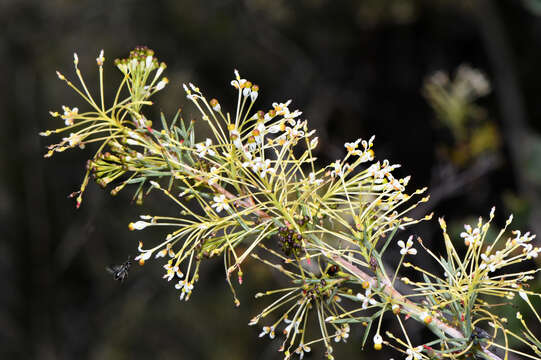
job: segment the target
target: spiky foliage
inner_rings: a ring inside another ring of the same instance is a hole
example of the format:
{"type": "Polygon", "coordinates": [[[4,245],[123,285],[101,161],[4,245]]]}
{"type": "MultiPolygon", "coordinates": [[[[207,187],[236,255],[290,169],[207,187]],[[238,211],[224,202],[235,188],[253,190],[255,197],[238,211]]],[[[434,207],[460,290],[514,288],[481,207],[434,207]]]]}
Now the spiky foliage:
{"type": "MultiPolygon", "coordinates": [[[[185,123],[179,113],[169,122],[161,115],[161,129],[157,130],[143,112],[144,106],[153,105],[149,98],[169,82],[161,76],[166,66],[156,59],[152,50],[137,47],[127,59],[114,61],[123,77],[111,106],[106,107],[103,93],[103,52],[97,59],[100,77],[99,102],[95,101],[85,85],[75,54],[74,62],[81,89],[61,74],[57,74],[90,105],[89,111],[79,113],[78,108],[64,107],[64,113],[50,112],[64,121],[64,127],[42,133],[46,135],[70,132],[60,143],[50,146],[47,155],[97,142],[97,150],[87,165],[87,171],[80,190],[73,194],[79,207],[90,176],[104,187],[111,186],[113,196],[129,185],[135,185],[134,197],[139,204],[150,191],[157,191],[179,206],[181,216],[142,215],[140,220],[128,224],[132,231],[160,225],[171,229],[167,236],[149,246],[140,245],[137,260],[142,264],[153,256],[166,258],[164,279],[175,280],[181,300],[189,300],[199,276],[199,269],[207,258],[223,257],[226,278],[232,290],[235,304],[239,304],[231,278],[234,273],[242,285],[244,261],[250,256],[289,279],[287,287],[257,293],[255,298],[272,298],[267,306],[250,321],[250,325],[262,323],[261,337],[267,335],[274,338],[279,328],[283,335],[281,350],[287,359],[295,353],[302,358],[314,342],[323,342],[328,358],[332,358],[332,342],[347,341],[351,324],[360,323],[366,325],[363,346],[375,323],[374,348],[379,350],[385,343],[407,354],[409,359],[432,356],[456,358],[467,353],[496,358],[488,349],[487,340],[480,341],[476,324],[489,318],[497,330],[503,326],[500,318],[489,316],[481,296],[512,292],[527,293],[516,287],[498,291],[495,286],[528,279],[532,272],[509,277],[489,277],[489,271],[534,255],[531,251],[502,263],[504,257],[529,241],[524,240],[501,253],[482,250],[485,227],[465,232],[472,245],[464,257],[460,257],[445,232],[448,259],[440,259],[429,251],[451,276],[443,279],[416,267],[426,277],[424,282],[405,282],[415,285],[414,292],[406,297],[393,288],[401,266],[413,266],[403,258],[417,254],[412,238],[397,242],[402,258],[392,276],[386,272],[382,257],[391,244],[397,231],[420,221],[406,217],[408,212],[429,197],[420,197],[425,188],[409,194],[405,190],[410,177],[397,178],[391,174],[400,165],[392,165],[386,160],[374,162],[373,138],[345,143],[346,157],[317,170],[314,153],[319,141],[298,110],[290,111],[291,100],[274,104],[266,111],[254,110],[260,87],[240,77],[237,70],[231,84],[237,93],[237,107],[232,113],[225,112],[217,99],[208,100],[199,88],[191,83],[183,87],[200,114],[199,122],[207,126],[214,137],[203,139],[196,136],[194,122],[185,123]],[[416,347],[412,346],[401,319],[404,315],[427,325],[438,339],[416,347]],[[404,341],[388,333],[401,346],[382,340],[382,319],[385,313],[393,314],[404,330],[404,341]],[[319,325],[319,334],[308,334],[307,323],[315,320],[319,325]],[[414,296],[424,298],[424,302],[411,302],[414,296]],[[462,315],[467,321],[456,323],[462,315]]],[[[537,344],[534,336],[526,342],[537,344]]]]}

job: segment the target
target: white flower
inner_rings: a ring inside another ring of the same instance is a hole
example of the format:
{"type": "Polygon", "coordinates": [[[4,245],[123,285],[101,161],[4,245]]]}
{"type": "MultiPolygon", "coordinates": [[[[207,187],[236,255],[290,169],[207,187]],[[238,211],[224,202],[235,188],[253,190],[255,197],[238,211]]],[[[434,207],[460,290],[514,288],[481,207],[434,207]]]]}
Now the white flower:
{"type": "Polygon", "coordinates": [[[154,58],[150,55],[148,55],[145,60],[145,65],[148,70],[152,65],[153,59],[154,58]]]}
{"type": "Polygon", "coordinates": [[[368,287],[365,291],[365,295],[359,293],[355,296],[360,300],[363,301],[362,306],[362,310],[367,309],[369,304],[372,305],[376,305],[377,303],[377,301],[375,299],[371,298],[371,289],[369,288],[368,287]]]}
{"type": "Polygon", "coordinates": [[[404,241],[400,240],[397,243],[400,248],[401,248],[400,253],[402,255],[411,254],[409,255],[414,255],[418,254],[416,249],[412,247],[413,243],[412,238],[413,240],[413,235],[410,235],[405,245],[404,241]]]}
{"type": "Polygon", "coordinates": [[[81,141],[81,136],[77,134],[73,133],[70,133],[70,136],[66,138],[63,138],[63,141],[67,141],[69,144],[69,146],[74,146],[78,145],[81,141]]]}
{"type": "Polygon", "coordinates": [[[275,173],[275,169],[271,167],[271,161],[268,159],[264,160],[266,161],[262,161],[258,163],[258,167],[260,170],[260,174],[259,172],[260,177],[265,177],[267,173],[273,174],[275,173]]]}
{"type": "Polygon", "coordinates": [[[290,113],[288,107],[292,100],[289,100],[285,103],[273,103],[272,105],[276,113],[276,115],[280,115],[285,117],[290,113]]]}
{"type": "Polygon", "coordinates": [[[316,176],[314,172],[311,172],[309,175],[309,182],[310,184],[318,186],[322,184],[323,183],[323,179],[316,179],[316,176]]]}
{"type": "Polygon", "coordinates": [[[305,345],[302,343],[300,343],[298,348],[295,351],[295,353],[299,355],[299,359],[303,359],[305,351],[307,353],[308,353],[312,350],[311,349],[309,346],[305,345]]]}
{"type": "Polygon", "coordinates": [[[343,167],[342,165],[340,161],[341,160],[336,160],[335,162],[330,165],[333,169],[331,172],[331,177],[340,176],[338,177],[343,177],[346,170],[347,171],[349,169],[350,165],[349,164],[345,164],[343,167]]]}
{"type": "Polygon", "coordinates": [[[141,242],[139,242],[138,251],[141,253],[133,260],[138,261],[142,264],[148,259],[150,258],[153,252],[152,250],[146,250],[142,249],[143,243],[141,242]]]}
{"type": "Polygon", "coordinates": [[[183,300],[187,301],[193,289],[193,285],[192,282],[188,282],[188,280],[180,280],[175,286],[176,289],[181,289],[180,299],[181,301],[183,300]]]}
{"type": "Polygon", "coordinates": [[[355,142],[351,143],[345,143],[344,146],[347,150],[348,151],[348,155],[360,155],[361,153],[361,151],[357,149],[358,145],[361,140],[362,139],[357,139],[355,142]]]}
{"type": "Polygon", "coordinates": [[[157,253],[155,257],[155,258],[159,258],[164,257],[167,255],[169,255],[169,257],[174,257],[175,255],[174,251],[172,249],[171,243],[168,243],[166,247],[158,252],[157,253]]]}
{"type": "Polygon", "coordinates": [[[300,324],[300,320],[293,321],[286,318],[285,320],[284,318],[284,322],[290,324],[284,329],[284,333],[287,337],[293,328],[295,333],[299,333],[299,329],[298,329],[300,324]]]}
{"type": "Polygon", "coordinates": [[[96,59],[97,65],[99,66],[103,66],[104,60],[105,60],[104,55],[104,50],[102,49],[99,54],[99,55],[96,59]]]}
{"type": "Polygon", "coordinates": [[[405,351],[408,355],[406,358],[406,360],[417,360],[422,359],[422,355],[421,352],[423,348],[421,346],[414,348],[413,349],[409,348],[405,351]]]}
{"type": "Polygon", "coordinates": [[[426,324],[430,324],[428,323],[432,322],[432,317],[427,311],[423,311],[419,316],[422,321],[426,324]]]}
{"type": "Polygon", "coordinates": [[[460,235],[463,239],[464,237],[464,242],[466,246],[475,245],[479,242],[480,242],[480,232],[479,228],[472,229],[471,225],[465,224],[464,227],[466,231],[461,233],[460,235]]]}
{"type": "Polygon", "coordinates": [[[336,331],[334,340],[336,341],[334,342],[339,342],[341,339],[343,342],[347,342],[347,338],[349,337],[350,328],[348,324],[344,324],[341,328],[336,331]]]}
{"type": "Polygon", "coordinates": [[[75,107],[72,109],[64,105],[62,106],[64,113],[62,117],[64,119],[65,123],[66,126],[70,126],[74,124],[74,119],[78,114],[78,109],[79,108],[75,107]]]}
{"type": "Polygon", "coordinates": [[[152,224],[144,221],[139,220],[139,221],[130,224],[129,228],[135,230],[141,230],[145,228],[150,225],[152,224]]]}
{"type": "Polygon", "coordinates": [[[541,252],[541,248],[534,248],[532,244],[523,244],[522,246],[524,247],[523,252],[526,252],[526,257],[527,259],[536,258],[538,257],[538,253],[541,252]]]}
{"type": "Polygon", "coordinates": [[[206,143],[200,143],[196,144],[196,149],[199,157],[203,157],[204,156],[208,153],[209,155],[213,156],[216,154],[215,153],[212,149],[208,148],[212,145],[212,140],[208,138],[207,138],[205,142],[206,143]]]}
{"type": "Polygon", "coordinates": [[[178,266],[177,265],[173,266],[172,266],[171,262],[173,261],[169,261],[165,266],[164,264],[164,268],[167,271],[163,278],[168,280],[169,281],[176,275],[180,278],[182,278],[184,275],[180,270],[178,266]]]}
{"type": "Polygon", "coordinates": [[[220,170],[217,167],[213,166],[210,170],[210,177],[208,181],[208,185],[213,186],[219,179],[220,170]]]}
{"type": "Polygon", "coordinates": [[[232,124],[229,129],[230,133],[230,137],[234,144],[239,150],[243,148],[243,145],[241,139],[240,134],[237,128],[232,124]]]}
{"type": "Polygon", "coordinates": [[[160,91],[161,90],[166,86],[169,81],[168,79],[164,77],[162,80],[160,80],[156,86],[156,91],[160,91]]]}
{"type": "Polygon", "coordinates": [[[216,210],[218,213],[222,211],[223,209],[228,210],[230,209],[230,207],[227,203],[227,201],[225,195],[221,194],[213,197],[214,202],[211,206],[216,208],[216,210]]]}
{"type": "Polygon", "coordinates": [[[265,125],[263,122],[264,121],[259,121],[252,132],[254,136],[254,138],[257,144],[259,144],[263,143],[266,130],[265,125]]]}
{"type": "Polygon", "coordinates": [[[382,343],[383,341],[381,336],[379,333],[377,334],[373,337],[374,347],[379,347],[382,343]]]}
{"type": "MultiPolygon", "coordinates": [[[[285,131],[286,128],[285,123],[284,121],[280,121],[276,123],[275,123],[266,129],[267,133],[277,133],[281,131],[285,131]]],[[[268,114],[264,115],[267,116],[267,115],[268,114]]]]}
{"type": "Polygon", "coordinates": [[[274,326],[268,327],[270,326],[265,326],[262,328],[262,332],[259,335],[259,337],[262,337],[268,334],[271,339],[274,339],[275,335],[275,330],[274,326]]]}
{"type": "Polygon", "coordinates": [[[251,100],[253,102],[255,102],[256,98],[257,100],[258,95],[258,91],[252,90],[250,94],[251,100]]]}
{"type": "Polygon", "coordinates": [[[235,75],[236,79],[231,81],[231,85],[237,89],[239,89],[240,90],[243,86],[245,82],[246,84],[246,79],[241,79],[239,74],[237,70],[234,70],[235,75]]]}
{"type": "Polygon", "coordinates": [[[496,270],[495,257],[496,256],[492,255],[489,257],[485,254],[481,254],[481,259],[482,257],[483,262],[479,267],[479,269],[483,270],[488,266],[490,272],[494,272],[496,270]]]}

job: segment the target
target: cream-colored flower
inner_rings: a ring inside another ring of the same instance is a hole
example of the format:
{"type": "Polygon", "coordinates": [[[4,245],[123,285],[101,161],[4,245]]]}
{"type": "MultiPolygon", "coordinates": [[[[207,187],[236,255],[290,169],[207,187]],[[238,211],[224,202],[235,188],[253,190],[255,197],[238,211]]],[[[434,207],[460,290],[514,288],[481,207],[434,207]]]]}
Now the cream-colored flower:
{"type": "Polygon", "coordinates": [[[213,186],[220,178],[220,169],[214,166],[210,168],[210,176],[208,181],[208,185],[213,186]]]}
{"type": "Polygon", "coordinates": [[[298,347],[295,351],[295,353],[299,355],[299,359],[303,360],[305,352],[306,353],[308,353],[312,350],[311,349],[309,346],[305,345],[302,343],[300,343],[298,347]]]}
{"type": "Polygon", "coordinates": [[[63,116],[62,114],[62,119],[64,119],[65,123],[66,126],[70,126],[74,124],[74,118],[78,115],[78,111],[79,111],[77,107],[75,107],[71,109],[68,107],[63,105],[62,107],[64,112],[63,116]]]}
{"type": "Polygon", "coordinates": [[[99,66],[103,66],[104,60],[105,62],[104,54],[104,50],[102,49],[99,54],[97,58],[96,59],[97,65],[99,66]]]}
{"type": "Polygon", "coordinates": [[[167,264],[163,266],[166,271],[166,273],[163,277],[163,278],[168,280],[168,281],[172,280],[175,275],[181,279],[184,275],[180,270],[178,266],[179,265],[172,265],[172,260],[167,263],[167,264]]]}
{"type": "Polygon", "coordinates": [[[358,147],[358,145],[361,140],[362,139],[357,139],[356,141],[351,143],[347,142],[344,145],[348,152],[348,155],[360,155],[361,153],[361,151],[357,149],[358,147]]]}
{"type": "Polygon", "coordinates": [[[383,340],[380,334],[378,332],[373,338],[374,345],[374,349],[377,350],[381,350],[382,346],[383,340]]]}
{"type": "Polygon", "coordinates": [[[209,147],[212,146],[212,140],[208,138],[207,138],[205,142],[196,144],[196,150],[199,157],[204,157],[207,153],[211,156],[214,156],[215,154],[214,150],[213,150],[209,147]]]}
{"type": "Polygon", "coordinates": [[[262,337],[268,334],[271,339],[274,339],[275,337],[275,330],[274,326],[265,326],[262,328],[262,332],[259,335],[259,337],[262,337]]]}
{"type": "Polygon", "coordinates": [[[401,248],[400,253],[402,255],[411,254],[409,255],[414,255],[418,254],[416,249],[412,247],[413,243],[413,235],[411,235],[405,244],[404,241],[400,240],[397,243],[400,248],[401,248]]]}
{"type": "Polygon", "coordinates": [[[481,233],[479,228],[472,229],[472,228],[469,224],[465,224],[464,227],[466,231],[461,233],[460,237],[464,239],[464,242],[466,246],[477,245],[480,241],[481,233]]]}
{"type": "Polygon", "coordinates": [[[184,280],[180,280],[175,286],[176,289],[180,289],[181,293],[179,297],[181,301],[183,300],[187,301],[189,298],[194,287],[192,282],[188,282],[187,278],[184,280]]]}
{"type": "Polygon", "coordinates": [[[336,330],[334,340],[336,341],[334,342],[339,342],[342,340],[343,342],[347,342],[348,336],[349,338],[350,328],[348,324],[344,324],[340,329],[336,330]]]}
{"type": "Polygon", "coordinates": [[[405,351],[408,355],[406,358],[406,360],[418,360],[422,359],[422,355],[421,352],[423,348],[421,347],[423,346],[419,346],[415,348],[409,348],[405,351]]]}
{"type": "Polygon", "coordinates": [[[227,202],[225,195],[221,194],[220,195],[214,196],[213,201],[214,199],[214,203],[211,206],[216,208],[216,210],[218,213],[225,209],[225,210],[229,210],[230,208],[229,204],[227,202]]]}

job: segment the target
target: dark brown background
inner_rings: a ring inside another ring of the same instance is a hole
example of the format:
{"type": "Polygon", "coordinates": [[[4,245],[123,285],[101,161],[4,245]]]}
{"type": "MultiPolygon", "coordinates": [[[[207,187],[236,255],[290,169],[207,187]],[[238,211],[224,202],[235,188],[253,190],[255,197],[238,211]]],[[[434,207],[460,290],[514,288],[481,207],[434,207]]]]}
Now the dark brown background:
{"type": "MultiPolygon", "coordinates": [[[[142,269],[136,265],[124,286],[113,281],[103,268],[135,254],[138,240],[151,241],[161,235],[152,231],[130,233],[126,225],[141,213],[167,214],[175,210],[170,204],[154,195],[143,210],[129,204],[129,191],[114,198],[92,183],[80,211],[66,195],[78,188],[90,150],[59,153],[51,160],[41,158],[50,139],[37,137],[39,131],[56,126],[47,111],[82,105],[55,75],[57,69],[72,76],[72,52],[79,53],[80,66],[94,90],[96,82],[95,58],[102,47],[107,58],[106,75],[111,92],[119,78],[110,60],[126,55],[134,46],[143,44],[155,49],[160,59],[168,64],[167,75],[172,82],[156,100],[156,110],[170,115],[186,103],[179,84],[192,80],[231,111],[234,99],[229,84],[234,68],[261,87],[259,105],[265,109],[274,101],[294,99],[293,108],[300,108],[322,140],[319,156],[323,164],[344,155],[343,142],[376,134],[376,153],[379,159],[388,158],[403,165],[400,175],[413,174],[412,188],[431,185],[436,195],[429,207],[459,228],[463,222],[487,213],[496,204],[499,224],[513,210],[522,229],[539,230],[540,149],[541,27],[539,1],[446,1],[442,0],[300,1],[182,1],[172,0],[138,1],[0,0],[0,300],[0,358],[8,359],[278,359],[277,343],[257,338],[258,330],[245,325],[264,303],[251,301],[254,291],[276,287],[276,279],[264,269],[253,267],[246,274],[247,284],[241,289],[241,309],[234,308],[218,261],[206,267],[189,303],[180,302],[173,286],[161,280],[161,263],[151,261],[142,269]],[[498,167],[469,173],[450,184],[443,181],[435,148],[450,136],[440,127],[421,93],[424,77],[436,70],[452,71],[463,62],[484,70],[493,82],[494,92],[480,102],[502,130],[503,144],[498,167]]],[[[336,347],[337,359],[367,357],[360,349],[361,330],[354,328],[348,343],[336,347]]],[[[439,232],[435,221],[415,228],[438,249],[439,232]]],[[[412,339],[419,341],[426,334],[413,328],[412,339]]],[[[322,349],[315,349],[311,357],[320,358],[322,349]]],[[[185,117],[196,113],[187,105],[185,117]]]]}

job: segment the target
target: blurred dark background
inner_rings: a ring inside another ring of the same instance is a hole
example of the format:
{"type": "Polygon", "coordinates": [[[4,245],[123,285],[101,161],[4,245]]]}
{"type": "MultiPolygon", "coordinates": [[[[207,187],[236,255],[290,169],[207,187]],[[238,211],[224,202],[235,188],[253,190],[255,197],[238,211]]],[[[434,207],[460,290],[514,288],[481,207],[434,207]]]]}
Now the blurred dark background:
{"type": "MultiPolygon", "coordinates": [[[[205,266],[190,302],[180,302],[172,284],[161,280],[161,263],[150,261],[142,268],[136,265],[123,285],[114,281],[104,268],[136,254],[137,241],[151,242],[162,235],[154,231],[128,232],[127,224],[142,213],[167,214],[176,210],[162,198],[151,196],[143,209],[130,205],[129,189],[115,198],[91,183],[81,210],[66,195],[78,189],[91,148],[57,154],[51,159],[41,158],[52,138],[40,138],[37,132],[59,126],[47,111],[61,109],[61,105],[85,107],[55,74],[57,69],[74,79],[72,53],[77,51],[85,78],[95,91],[97,82],[95,60],[100,49],[106,50],[106,82],[111,93],[121,77],[110,61],[125,56],[136,45],[149,45],[168,66],[169,85],[155,100],[157,110],[171,116],[180,105],[186,118],[196,114],[186,103],[180,84],[191,80],[222,103],[222,107],[232,111],[234,97],[229,84],[235,68],[261,87],[259,106],[266,110],[272,102],[293,99],[292,109],[300,108],[320,137],[319,157],[322,164],[344,156],[343,142],[376,135],[376,158],[402,164],[400,175],[412,175],[411,189],[429,186],[434,199],[414,212],[419,216],[434,210],[436,216],[444,216],[457,235],[464,223],[488,214],[493,205],[497,206],[496,222],[500,225],[511,211],[515,214],[515,227],[541,233],[541,120],[541,65],[541,2],[536,0],[478,1],[437,0],[289,1],[284,0],[206,1],[156,0],[150,1],[0,0],[0,290],[0,359],[252,359],[279,359],[278,342],[257,338],[260,330],[246,325],[264,304],[252,301],[255,291],[274,288],[277,280],[263,269],[252,266],[240,291],[241,308],[234,308],[219,260],[205,266]],[[460,116],[454,117],[437,110],[427,79],[437,71],[447,72],[452,81],[461,63],[484,72],[493,90],[484,96],[462,99],[460,116]]],[[[353,329],[348,344],[335,346],[336,359],[366,358],[375,354],[360,351],[361,329],[353,329]]],[[[413,229],[438,250],[441,237],[435,220],[413,229]]],[[[322,358],[321,349],[313,349],[309,357],[322,358]]],[[[411,333],[412,340],[422,341],[423,332],[411,333]]]]}

